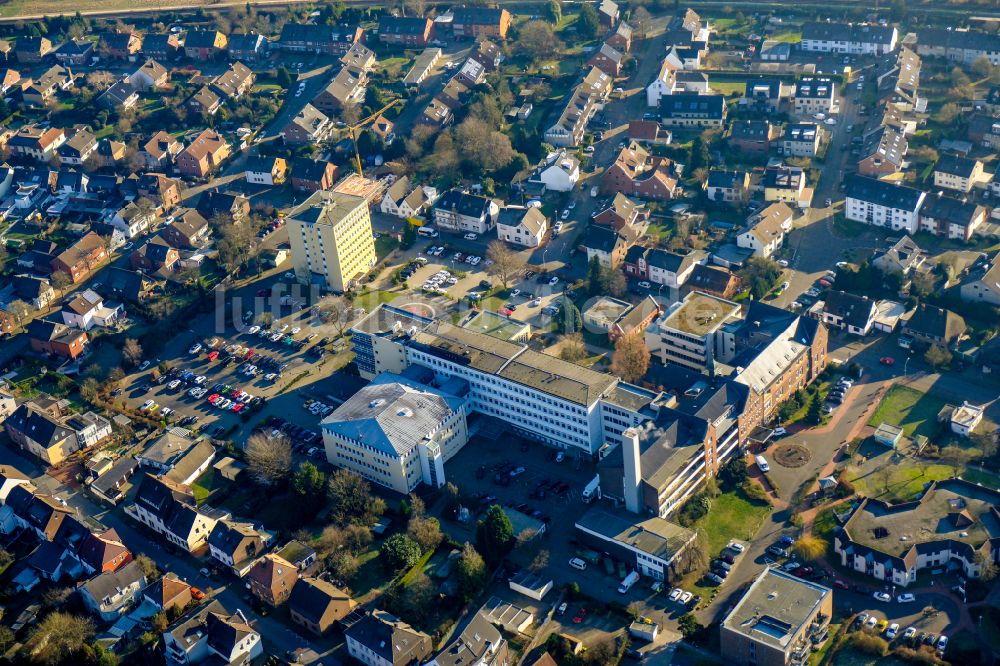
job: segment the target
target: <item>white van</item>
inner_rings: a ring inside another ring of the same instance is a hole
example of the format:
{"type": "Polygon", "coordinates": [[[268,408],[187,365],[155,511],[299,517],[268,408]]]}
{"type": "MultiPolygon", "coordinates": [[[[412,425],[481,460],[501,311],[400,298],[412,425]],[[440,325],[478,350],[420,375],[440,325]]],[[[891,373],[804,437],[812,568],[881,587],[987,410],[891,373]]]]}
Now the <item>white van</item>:
{"type": "Polygon", "coordinates": [[[434,228],[429,226],[424,226],[417,229],[418,235],[428,237],[434,238],[439,235],[438,231],[434,228]]]}
{"type": "Polygon", "coordinates": [[[573,558],[569,561],[569,565],[574,568],[582,571],[586,569],[587,563],[580,558],[573,558]]]}
{"type": "Polygon", "coordinates": [[[755,462],[760,470],[765,473],[769,472],[769,466],[767,462],[763,456],[757,455],[755,458],[755,462]]]}

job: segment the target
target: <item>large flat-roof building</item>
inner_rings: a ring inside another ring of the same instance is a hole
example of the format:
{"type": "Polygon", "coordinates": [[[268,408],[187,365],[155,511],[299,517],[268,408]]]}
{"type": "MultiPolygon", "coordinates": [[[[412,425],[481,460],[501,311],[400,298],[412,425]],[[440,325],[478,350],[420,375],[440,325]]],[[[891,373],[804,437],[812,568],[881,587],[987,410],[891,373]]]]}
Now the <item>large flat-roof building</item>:
{"type": "Polygon", "coordinates": [[[592,508],[575,523],[576,534],[583,542],[612,554],[617,558],[629,564],[631,569],[644,576],[663,581],[669,577],[672,566],[681,554],[696,538],[695,532],[658,517],[650,517],[637,521],[634,516],[601,508],[592,508]]]}
{"type": "Polygon", "coordinates": [[[735,666],[799,666],[808,662],[814,639],[818,642],[829,623],[833,611],[832,592],[829,588],[796,577],[779,569],[765,568],[722,622],[720,629],[720,648],[724,661],[735,666]]]}
{"type": "Polygon", "coordinates": [[[330,191],[320,191],[313,194],[286,217],[296,280],[303,285],[316,284],[335,292],[350,291],[376,262],[376,256],[368,202],[364,198],[330,191]]]}
{"type": "Polygon", "coordinates": [[[730,358],[735,351],[732,337],[725,334],[725,324],[739,320],[740,306],[736,303],[699,292],[691,292],[683,300],[673,305],[647,329],[645,336],[646,344],[653,356],[663,364],[670,362],[701,371],[712,367],[716,358],[730,358]]]}

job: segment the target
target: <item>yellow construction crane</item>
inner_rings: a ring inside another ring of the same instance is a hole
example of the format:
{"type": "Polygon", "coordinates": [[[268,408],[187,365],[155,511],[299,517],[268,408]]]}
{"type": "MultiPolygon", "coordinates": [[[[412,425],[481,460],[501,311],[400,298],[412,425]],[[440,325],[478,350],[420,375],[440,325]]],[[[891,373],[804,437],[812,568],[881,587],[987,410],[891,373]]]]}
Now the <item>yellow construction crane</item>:
{"type": "Polygon", "coordinates": [[[402,99],[396,99],[391,102],[361,121],[354,125],[346,127],[349,133],[355,150],[356,165],[359,175],[363,176],[362,165],[357,145],[357,130],[362,129],[377,118],[386,111],[395,106],[403,101],[402,99]]]}

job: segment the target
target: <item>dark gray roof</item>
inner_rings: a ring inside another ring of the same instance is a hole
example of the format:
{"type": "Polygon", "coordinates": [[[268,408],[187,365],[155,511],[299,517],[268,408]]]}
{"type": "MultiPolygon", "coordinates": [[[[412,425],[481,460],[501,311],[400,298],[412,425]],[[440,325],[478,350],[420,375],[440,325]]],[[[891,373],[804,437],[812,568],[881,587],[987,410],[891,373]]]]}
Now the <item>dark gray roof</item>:
{"type": "Polygon", "coordinates": [[[866,329],[872,312],[876,303],[865,296],[861,296],[837,290],[832,290],[826,293],[824,311],[835,316],[841,317],[847,325],[860,329],[866,329]]]}
{"type": "Polygon", "coordinates": [[[927,197],[920,211],[920,216],[957,225],[968,226],[982,213],[982,206],[969,202],[942,195],[932,195],[927,197]]]}
{"type": "Polygon", "coordinates": [[[488,215],[489,207],[491,200],[488,198],[455,190],[448,190],[436,204],[434,208],[453,211],[464,216],[478,218],[488,215]]]}
{"type": "Polygon", "coordinates": [[[358,642],[395,666],[401,666],[423,661],[430,653],[432,648],[430,636],[416,630],[401,620],[382,611],[375,611],[354,624],[345,631],[345,636],[358,642]]]}
{"type": "Polygon", "coordinates": [[[725,96],[716,94],[702,95],[691,93],[682,93],[671,95],[664,95],[660,102],[660,112],[663,117],[684,116],[689,116],[712,119],[720,119],[724,116],[725,104],[725,96]]]}
{"type": "Polygon", "coordinates": [[[972,177],[974,169],[978,162],[977,160],[969,158],[946,154],[941,156],[935,165],[933,170],[965,178],[972,177]]]}
{"type": "Polygon", "coordinates": [[[845,191],[846,197],[856,199],[877,205],[908,211],[916,211],[920,205],[923,192],[913,188],[867,177],[855,175],[847,180],[845,191]]]}
{"type": "Polygon", "coordinates": [[[803,25],[802,34],[802,40],[853,42],[869,44],[891,44],[894,27],[887,26],[829,22],[810,22],[803,25]]]}
{"type": "Polygon", "coordinates": [[[142,569],[139,563],[133,560],[116,571],[102,573],[86,582],[81,586],[99,603],[104,597],[113,595],[123,589],[138,582],[142,584],[145,580],[142,569]]]}

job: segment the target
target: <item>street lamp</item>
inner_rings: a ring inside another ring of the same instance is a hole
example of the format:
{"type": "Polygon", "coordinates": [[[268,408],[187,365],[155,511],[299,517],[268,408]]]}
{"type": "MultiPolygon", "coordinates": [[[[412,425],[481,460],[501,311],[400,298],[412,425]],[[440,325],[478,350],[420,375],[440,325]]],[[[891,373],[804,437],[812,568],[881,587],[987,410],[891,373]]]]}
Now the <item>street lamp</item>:
{"type": "Polygon", "coordinates": [[[907,369],[908,363],[912,356],[912,352],[909,352],[906,359],[904,362],[903,376],[907,374],[907,369]]]}

